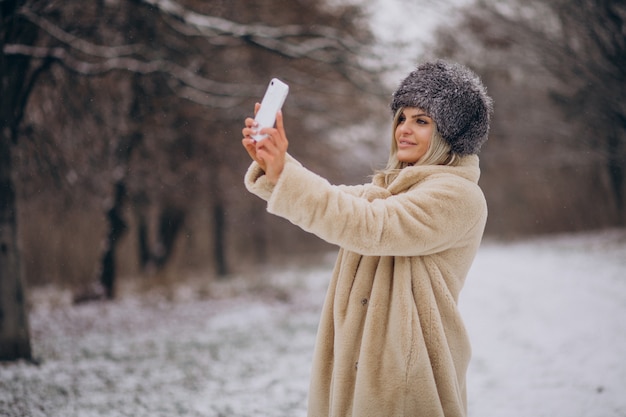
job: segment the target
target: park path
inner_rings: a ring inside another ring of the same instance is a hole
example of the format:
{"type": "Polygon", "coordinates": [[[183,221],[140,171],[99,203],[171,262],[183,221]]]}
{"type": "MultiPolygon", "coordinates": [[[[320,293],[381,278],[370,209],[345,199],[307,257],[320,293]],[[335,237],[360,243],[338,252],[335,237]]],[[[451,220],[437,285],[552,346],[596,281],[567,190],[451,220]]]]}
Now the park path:
{"type": "MultiPolygon", "coordinates": [[[[291,267],[280,271],[267,271],[253,281],[240,277],[199,290],[191,286],[182,286],[175,294],[126,297],[111,303],[95,303],[73,306],[58,300],[55,307],[45,307],[55,296],[34,293],[33,301],[37,303],[31,317],[34,351],[41,362],[38,366],[22,363],[0,365],[0,417],[157,417],[161,416],[234,417],[303,417],[306,413],[306,399],[311,358],[319,315],[332,264],[332,256],[316,268],[291,267]]],[[[468,376],[469,417],[626,417],[626,361],[622,360],[626,347],[626,230],[583,235],[564,236],[509,243],[487,241],[483,244],[461,295],[460,304],[473,344],[473,357],[468,376]]]]}

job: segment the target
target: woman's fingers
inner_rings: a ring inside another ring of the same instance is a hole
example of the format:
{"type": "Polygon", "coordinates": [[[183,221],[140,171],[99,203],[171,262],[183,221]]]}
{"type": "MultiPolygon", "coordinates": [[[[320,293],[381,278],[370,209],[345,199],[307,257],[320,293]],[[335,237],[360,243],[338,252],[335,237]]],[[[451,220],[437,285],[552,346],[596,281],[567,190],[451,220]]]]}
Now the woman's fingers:
{"type": "Polygon", "coordinates": [[[250,118],[246,118],[244,122],[245,126],[242,130],[242,133],[244,137],[249,137],[255,134],[256,134],[256,129],[257,125],[256,121],[252,118],[248,117],[250,118]]]}
{"type": "Polygon", "coordinates": [[[286,137],[283,118],[282,111],[279,110],[276,115],[276,129],[280,135],[283,139],[286,139],[286,137]]]}
{"type": "MultiPolygon", "coordinates": [[[[268,179],[272,183],[276,183],[284,167],[286,154],[288,143],[284,127],[282,112],[278,111],[276,118],[276,128],[265,128],[260,131],[257,131],[258,126],[254,119],[249,117],[245,119],[245,126],[242,130],[243,139],[242,143],[251,158],[258,163],[265,173],[268,179]],[[252,137],[257,134],[262,134],[266,136],[262,139],[256,142],[252,137]]],[[[254,110],[256,116],[260,108],[260,103],[256,103],[254,110]]]]}
{"type": "MultiPolygon", "coordinates": [[[[242,140],[242,144],[251,158],[253,160],[257,162],[261,167],[264,171],[266,169],[266,165],[257,153],[257,142],[251,137],[257,134],[257,124],[253,117],[247,117],[244,122],[245,127],[242,130],[243,139],[242,140]]],[[[255,103],[255,115],[260,107],[260,103],[255,103]]]]}
{"type": "Polygon", "coordinates": [[[266,166],[265,173],[269,182],[275,184],[282,173],[285,163],[285,156],[287,148],[287,141],[283,128],[281,133],[278,128],[267,128],[260,131],[268,136],[257,143],[256,154],[259,159],[263,160],[266,166]]]}
{"type": "Polygon", "coordinates": [[[282,111],[278,111],[276,118],[276,128],[278,136],[276,144],[280,148],[282,152],[286,152],[288,146],[288,142],[284,126],[282,111]]]}
{"type": "Polygon", "coordinates": [[[256,144],[254,140],[250,138],[242,138],[242,143],[244,147],[250,156],[254,159],[256,159],[256,144]]]}
{"type": "Polygon", "coordinates": [[[265,128],[261,129],[259,133],[267,136],[263,140],[259,141],[262,142],[266,140],[270,140],[275,146],[282,151],[286,151],[288,144],[284,127],[282,112],[280,110],[276,116],[276,128],[265,128]]]}
{"type": "Polygon", "coordinates": [[[250,138],[242,138],[242,143],[247,152],[252,160],[256,161],[265,172],[267,167],[264,160],[261,156],[257,151],[257,142],[250,138]]]}
{"type": "Polygon", "coordinates": [[[275,140],[271,133],[272,132],[266,132],[267,129],[263,129],[262,132],[268,136],[256,142],[256,149],[257,155],[265,160],[271,160],[278,152],[275,142],[275,140]]]}

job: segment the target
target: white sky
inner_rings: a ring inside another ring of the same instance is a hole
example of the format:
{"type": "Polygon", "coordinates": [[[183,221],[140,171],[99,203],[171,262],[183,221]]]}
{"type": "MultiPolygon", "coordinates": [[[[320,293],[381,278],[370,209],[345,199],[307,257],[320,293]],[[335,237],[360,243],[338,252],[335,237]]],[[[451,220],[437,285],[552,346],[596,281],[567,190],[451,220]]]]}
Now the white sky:
{"type": "Polygon", "coordinates": [[[389,62],[398,65],[398,70],[390,74],[389,81],[395,85],[400,78],[404,76],[415,67],[420,54],[424,52],[425,44],[432,42],[435,29],[442,24],[450,23],[456,16],[455,10],[459,7],[471,3],[471,0],[346,0],[363,5],[371,16],[371,23],[373,32],[383,43],[383,50],[389,62]]]}

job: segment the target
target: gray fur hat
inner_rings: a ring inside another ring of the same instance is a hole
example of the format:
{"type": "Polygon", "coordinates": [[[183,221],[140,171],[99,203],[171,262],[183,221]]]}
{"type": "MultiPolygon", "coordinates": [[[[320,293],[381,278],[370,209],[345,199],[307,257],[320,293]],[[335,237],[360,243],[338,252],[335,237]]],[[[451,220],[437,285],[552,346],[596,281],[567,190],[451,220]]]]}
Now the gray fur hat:
{"type": "Polygon", "coordinates": [[[477,75],[466,67],[459,64],[439,60],[421,64],[402,81],[392,98],[391,109],[395,114],[400,107],[417,107],[424,111],[434,120],[441,135],[451,146],[452,151],[460,155],[478,154],[482,145],[487,140],[491,115],[493,111],[493,101],[488,95],[485,87],[477,75]]]}

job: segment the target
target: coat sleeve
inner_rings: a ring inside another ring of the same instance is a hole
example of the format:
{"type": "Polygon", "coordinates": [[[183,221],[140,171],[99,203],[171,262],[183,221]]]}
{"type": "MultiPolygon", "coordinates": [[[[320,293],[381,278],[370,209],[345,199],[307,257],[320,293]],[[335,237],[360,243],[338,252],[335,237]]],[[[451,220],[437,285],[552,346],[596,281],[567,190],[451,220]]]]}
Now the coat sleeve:
{"type": "Polygon", "coordinates": [[[326,241],[362,255],[385,256],[415,256],[431,254],[453,247],[474,227],[483,227],[486,219],[486,204],[481,190],[476,184],[451,174],[437,176],[424,181],[407,192],[370,201],[345,190],[341,187],[331,185],[328,181],[297,164],[286,164],[284,171],[269,196],[267,210],[271,213],[287,219],[304,230],[315,234],[326,241]]]}
{"type": "MultiPolygon", "coordinates": [[[[262,199],[269,200],[275,186],[266,180],[265,173],[257,162],[253,161],[249,167],[244,177],[244,184],[248,191],[262,199]]],[[[287,153],[285,162],[287,166],[293,164],[301,166],[299,162],[288,154],[287,153]]]]}
{"type": "MultiPolygon", "coordinates": [[[[258,163],[252,162],[247,171],[244,178],[244,183],[248,191],[267,201],[273,192],[274,186],[266,180],[264,171],[261,168],[258,163]]],[[[366,184],[364,185],[341,185],[336,187],[345,193],[357,196],[363,196],[371,186],[366,184]]],[[[294,164],[298,166],[302,165],[294,158],[287,154],[286,159],[286,164],[294,164]]]]}

